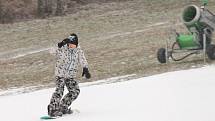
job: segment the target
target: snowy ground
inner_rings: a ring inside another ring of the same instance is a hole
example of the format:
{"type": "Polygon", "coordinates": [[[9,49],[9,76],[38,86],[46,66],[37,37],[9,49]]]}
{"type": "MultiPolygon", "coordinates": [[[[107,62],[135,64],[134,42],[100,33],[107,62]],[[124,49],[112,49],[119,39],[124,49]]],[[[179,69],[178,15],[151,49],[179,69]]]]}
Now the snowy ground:
{"type": "MultiPolygon", "coordinates": [[[[214,121],[215,119],[215,75],[215,66],[207,66],[202,68],[175,72],[166,73],[158,75],[122,82],[107,84],[103,83],[100,85],[90,85],[81,87],[81,93],[78,99],[73,104],[73,109],[78,109],[80,113],[63,117],[55,120],[56,121],[214,121]]],[[[5,96],[0,96],[0,107],[1,121],[39,121],[41,116],[46,114],[46,107],[49,102],[49,99],[54,89],[46,89],[39,91],[17,95],[5,96]]]]}

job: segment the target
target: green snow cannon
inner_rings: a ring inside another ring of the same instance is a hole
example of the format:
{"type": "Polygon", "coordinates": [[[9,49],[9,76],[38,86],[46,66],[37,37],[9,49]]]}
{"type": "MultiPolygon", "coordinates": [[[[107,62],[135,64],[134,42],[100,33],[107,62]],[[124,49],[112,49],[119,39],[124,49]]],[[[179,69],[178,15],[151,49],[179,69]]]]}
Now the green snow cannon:
{"type": "Polygon", "coordinates": [[[200,9],[198,6],[194,5],[190,5],[185,8],[182,15],[182,20],[185,25],[191,33],[191,35],[184,35],[180,36],[177,38],[175,39],[179,42],[179,46],[183,49],[190,48],[197,48],[198,45],[200,47],[198,48],[203,48],[203,34],[207,35],[206,36],[206,46],[210,45],[212,39],[211,38],[213,32],[215,28],[215,15],[205,8],[206,3],[207,5],[207,0],[204,0],[203,3],[203,7],[202,5],[200,9]],[[187,45],[184,44],[186,43],[187,45]]]}
{"type": "MultiPolygon", "coordinates": [[[[195,5],[190,5],[185,8],[182,14],[182,20],[185,26],[186,26],[190,33],[188,34],[180,34],[176,32],[176,37],[174,42],[171,47],[170,45],[169,47],[168,42],[165,43],[167,43],[166,48],[160,48],[157,52],[157,58],[160,63],[166,63],[169,58],[170,58],[174,61],[180,61],[194,54],[199,54],[203,52],[205,56],[207,54],[208,58],[212,60],[215,60],[215,45],[211,44],[212,38],[212,34],[215,29],[215,15],[207,9],[204,7],[208,4],[208,0],[202,0],[204,4],[200,7],[199,7],[195,5]],[[177,53],[184,53],[183,57],[182,54],[178,54],[180,56],[173,56],[177,54],[177,53]]],[[[205,61],[205,57],[204,55],[204,59],[205,61]]]]}

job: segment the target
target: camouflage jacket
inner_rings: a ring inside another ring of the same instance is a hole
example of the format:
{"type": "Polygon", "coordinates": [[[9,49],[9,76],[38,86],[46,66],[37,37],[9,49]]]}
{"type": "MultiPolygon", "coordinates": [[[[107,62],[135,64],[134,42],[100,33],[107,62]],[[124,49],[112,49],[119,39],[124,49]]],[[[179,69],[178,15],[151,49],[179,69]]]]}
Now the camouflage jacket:
{"type": "Polygon", "coordinates": [[[78,66],[80,63],[82,67],[84,67],[88,68],[88,64],[83,52],[80,46],[79,46],[76,48],[70,48],[66,45],[62,47],[57,49],[56,52],[56,59],[55,72],[55,76],[57,76],[67,78],[75,78],[78,71],[78,66]]]}

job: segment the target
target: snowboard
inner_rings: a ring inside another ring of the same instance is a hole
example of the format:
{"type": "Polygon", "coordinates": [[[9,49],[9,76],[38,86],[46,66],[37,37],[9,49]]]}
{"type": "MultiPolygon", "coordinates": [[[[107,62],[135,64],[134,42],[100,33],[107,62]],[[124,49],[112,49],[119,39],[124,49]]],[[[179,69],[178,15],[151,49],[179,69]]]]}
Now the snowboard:
{"type": "Polygon", "coordinates": [[[60,118],[68,115],[72,115],[80,113],[80,111],[76,109],[73,109],[71,114],[65,114],[61,116],[56,117],[52,117],[48,115],[41,116],[40,119],[43,120],[50,120],[60,118]]]}

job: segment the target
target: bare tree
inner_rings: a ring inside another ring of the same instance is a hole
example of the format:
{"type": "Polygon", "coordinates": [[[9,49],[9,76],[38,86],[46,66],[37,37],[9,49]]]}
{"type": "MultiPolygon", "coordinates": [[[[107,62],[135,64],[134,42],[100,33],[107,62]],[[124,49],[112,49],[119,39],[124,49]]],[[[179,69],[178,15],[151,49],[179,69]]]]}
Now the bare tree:
{"type": "Polygon", "coordinates": [[[2,16],[3,12],[2,14],[3,10],[2,1],[0,0],[0,21],[2,21],[2,16]]]}
{"type": "Polygon", "coordinates": [[[53,0],[45,0],[45,12],[48,16],[52,14],[53,12],[53,0]]]}
{"type": "Polygon", "coordinates": [[[57,0],[56,3],[57,1],[57,5],[55,15],[60,16],[60,15],[64,15],[65,14],[64,11],[64,6],[65,8],[64,1],[62,0],[57,0]]]}
{"type": "Polygon", "coordinates": [[[5,7],[3,4],[2,0],[0,0],[0,23],[13,23],[13,22],[15,18],[15,16],[12,8],[5,7]]]}
{"type": "Polygon", "coordinates": [[[44,17],[45,9],[44,10],[45,6],[45,0],[38,0],[37,7],[38,16],[40,17],[44,17]]]}
{"type": "Polygon", "coordinates": [[[39,17],[43,17],[44,19],[44,17],[52,15],[53,11],[53,6],[52,8],[53,4],[53,0],[38,0],[38,5],[37,10],[38,8],[37,12],[38,10],[38,15],[39,17]]]}

